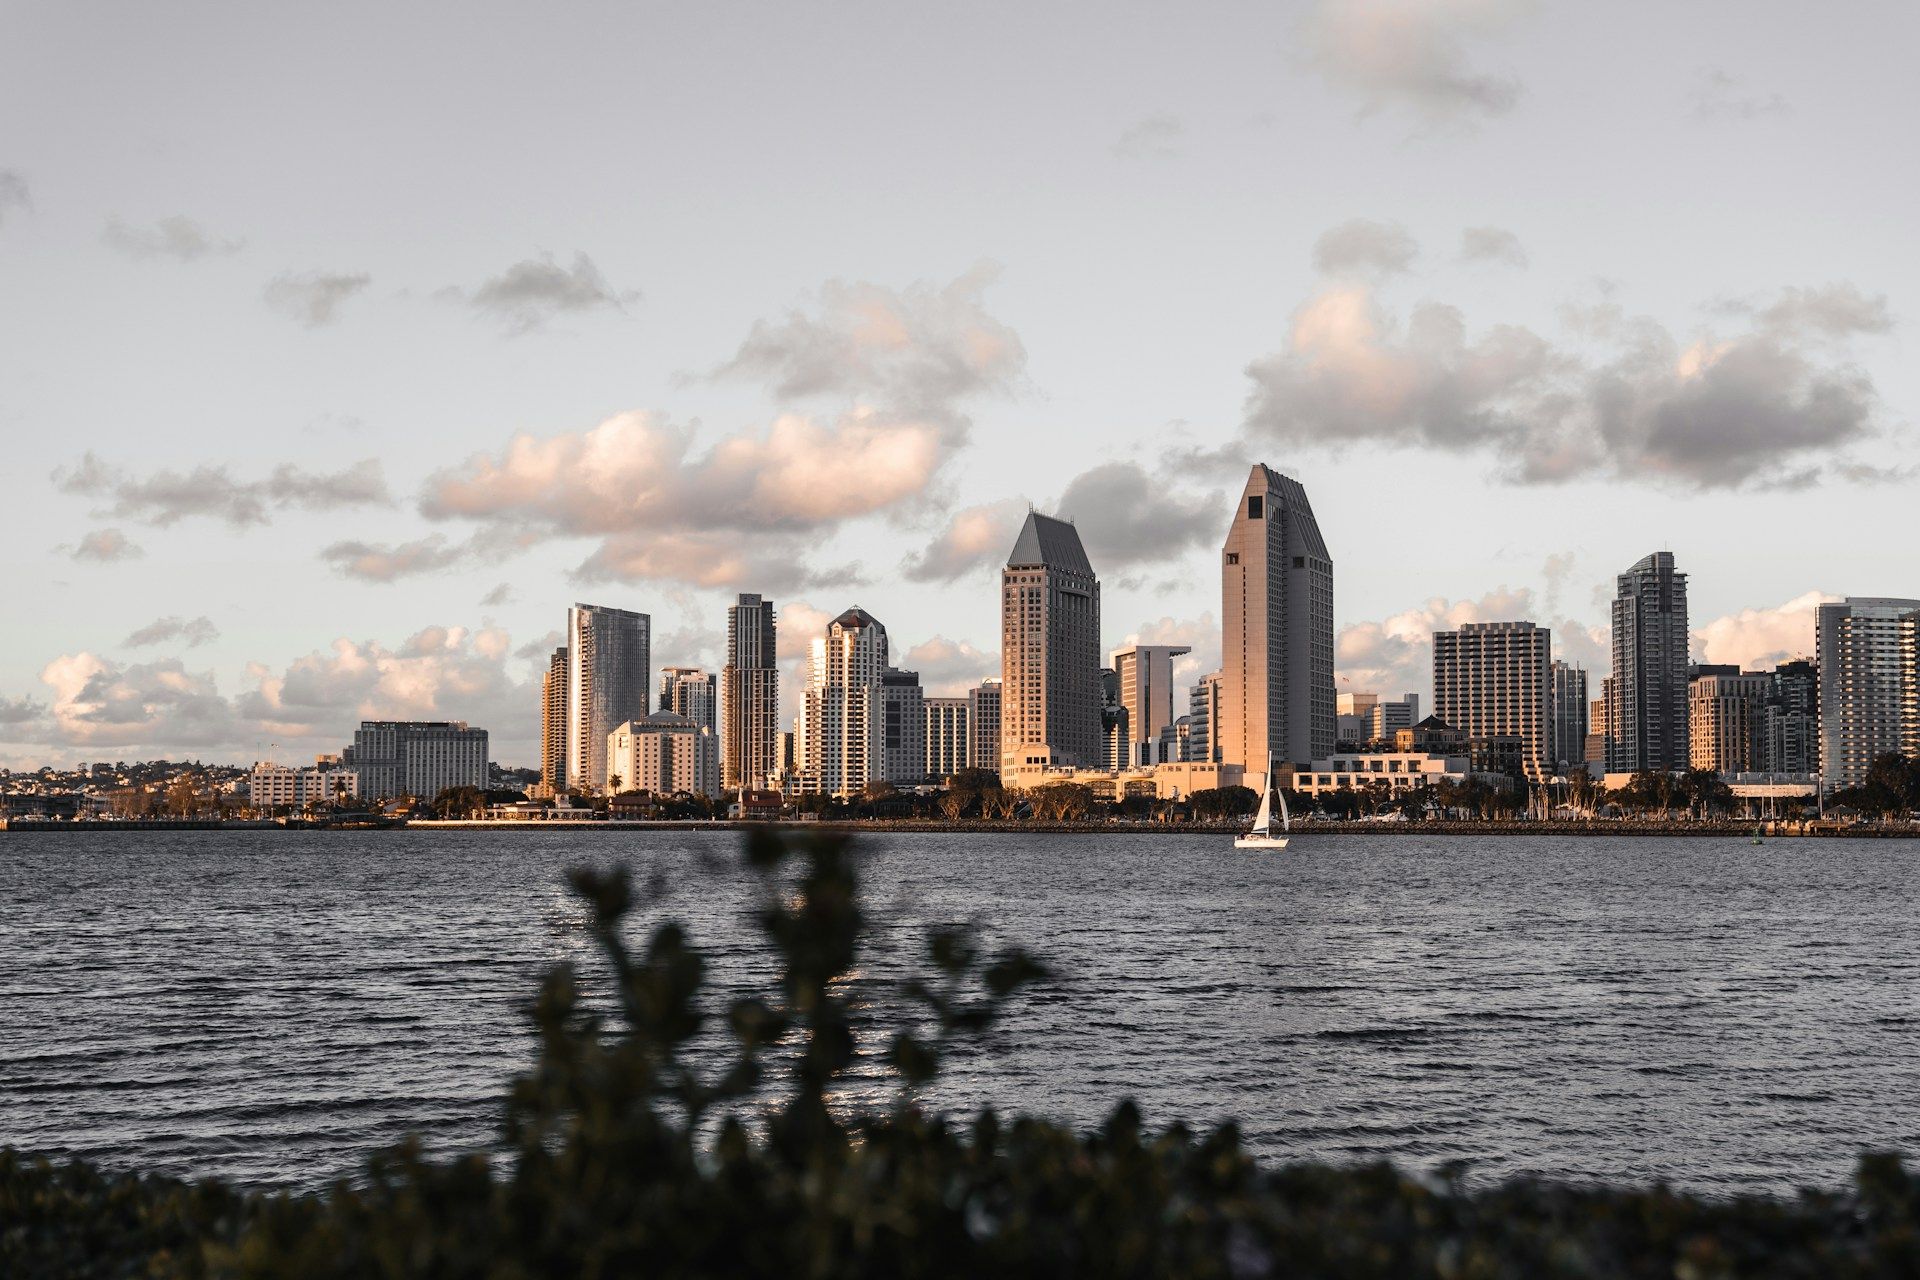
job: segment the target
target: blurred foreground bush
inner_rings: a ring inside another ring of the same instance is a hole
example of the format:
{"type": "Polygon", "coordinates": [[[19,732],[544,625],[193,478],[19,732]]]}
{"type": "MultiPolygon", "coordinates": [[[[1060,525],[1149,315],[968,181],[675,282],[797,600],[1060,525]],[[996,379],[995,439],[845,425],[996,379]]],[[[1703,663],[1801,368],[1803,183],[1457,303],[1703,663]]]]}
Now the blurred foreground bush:
{"type": "Polygon", "coordinates": [[[1474,1193],[1378,1167],[1260,1169],[1233,1130],[1147,1132],[1127,1102],[1095,1133],[985,1112],[961,1124],[924,1114],[914,1103],[953,1038],[989,1031],[1009,998],[1043,971],[1020,951],[985,957],[965,930],[937,930],[929,939],[930,976],[907,987],[922,1015],[885,1046],[901,1089],[894,1106],[851,1116],[832,1104],[832,1086],[856,1054],[849,985],[862,929],[852,856],[836,837],[750,838],[747,856],[767,879],[759,923],[782,962],[778,988],[727,1009],[728,1060],[701,1071],[686,1050],[701,1026],[702,961],[675,925],[658,928],[642,954],[631,954],[620,930],[633,896],[625,874],[575,873],[616,984],[596,1013],[566,966],[548,974],[535,1007],[540,1055],[511,1091],[506,1158],[429,1162],[408,1146],[374,1158],[364,1179],[312,1196],[261,1195],[220,1184],[105,1175],[83,1164],[52,1165],[0,1149],[0,1277],[617,1277],[1193,1276],[1198,1277],[1837,1277],[1920,1275],[1920,1186],[1891,1156],[1866,1160],[1850,1193],[1709,1203],[1661,1189],[1587,1190],[1519,1181],[1474,1193]]]}

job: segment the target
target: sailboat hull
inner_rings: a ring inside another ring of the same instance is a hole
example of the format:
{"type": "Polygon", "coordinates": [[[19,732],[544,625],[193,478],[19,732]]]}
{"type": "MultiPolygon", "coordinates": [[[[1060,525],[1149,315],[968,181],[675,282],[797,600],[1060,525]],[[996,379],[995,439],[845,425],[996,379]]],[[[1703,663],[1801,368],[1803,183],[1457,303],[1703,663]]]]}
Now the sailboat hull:
{"type": "Polygon", "coordinates": [[[1233,846],[1237,849],[1285,849],[1288,844],[1288,837],[1267,835],[1247,834],[1236,838],[1233,846]]]}

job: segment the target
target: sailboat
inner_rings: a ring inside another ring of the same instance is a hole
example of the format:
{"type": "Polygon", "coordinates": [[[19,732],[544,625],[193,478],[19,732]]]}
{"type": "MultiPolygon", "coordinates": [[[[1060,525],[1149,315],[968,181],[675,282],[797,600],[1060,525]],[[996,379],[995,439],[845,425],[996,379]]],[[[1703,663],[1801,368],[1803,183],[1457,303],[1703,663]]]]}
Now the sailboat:
{"type": "Polygon", "coordinates": [[[1273,804],[1276,794],[1273,784],[1273,760],[1270,753],[1263,793],[1253,826],[1248,832],[1236,838],[1234,847],[1238,849],[1282,849],[1287,847],[1290,829],[1290,819],[1284,795],[1279,795],[1280,833],[1276,835],[1273,830],[1273,804]]]}

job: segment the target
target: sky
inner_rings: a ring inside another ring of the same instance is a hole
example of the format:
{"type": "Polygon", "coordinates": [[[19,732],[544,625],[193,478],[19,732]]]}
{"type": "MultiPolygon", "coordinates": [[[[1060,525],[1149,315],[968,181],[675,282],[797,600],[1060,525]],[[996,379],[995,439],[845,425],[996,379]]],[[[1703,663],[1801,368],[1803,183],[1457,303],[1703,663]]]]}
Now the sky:
{"type": "Polygon", "coordinates": [[[1262,461],[1304,483],[1333,556],[1341,691],[1425,692],[1433,628],[1522,617],[1552,627],[1557,655],[1599,669],[1614,574],[1664,548],[1688,571],[1696,658],[1756,665],[1811,651],[1813,605],[1843,595],[1920,595],[1911,317],[1920,294],[1920,169],[1911,162],[1920,10],[1908,5],[1352,0],[1246,4],[230,4],[12,0],[0,46],[0,427],[8,590],[0,614],[0,767],[111,759],[297,760],[342,746],[361,717],[459,718],[487,728],[503,764],[536,762],[537,678],[575,600],[648,611],[655,664],[717,664],[733,592],[773,597],[790,670],[829,617],[858,604],[886,624],[896,660],[945,693],[998,672],[997,571],[1030,504],[1075,520],[1102,581],[1105,641],[1190,643],[1187,678],[1218,662],[1219,548],[1249,466],[1262,461]]]}

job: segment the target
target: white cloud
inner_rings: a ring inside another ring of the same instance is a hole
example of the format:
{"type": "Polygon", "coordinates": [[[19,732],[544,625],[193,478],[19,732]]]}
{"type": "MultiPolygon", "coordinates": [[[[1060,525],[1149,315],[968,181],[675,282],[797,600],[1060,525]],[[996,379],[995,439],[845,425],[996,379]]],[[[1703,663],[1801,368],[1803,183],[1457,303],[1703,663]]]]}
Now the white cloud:
{"type": "Polygon", "coordinates": [[[237,528],[269,523],[271,510],[330,511],[349,507],[388,504],[391,500],[379,463],[371,458],[333,472],[313,472],[291,464],[279,466],[261,480],[238,480],[223,466],[201,466],[186,474],[164,469],[139,478],[87,451],[77,467],[55,471],[52,478],[60,492],[104,500],[104,513],[163,527],[194,516],[218,518],[237,528]]]}
{"type": "Polygon", "coordinates": [[[1519,80],[1476,69],[1467,51],[1471,42],[1496,35],[1532,6],[1524,0],[1321,0],[1302,28],[1308,62],[1331,84],[1359,96],[1364,114],[1399,107],[1428,125],[1464,125],[1510,112],[1521,94],[1519,80]]]}
{"type": "Polygon", "coordinates": [[[304,274],[284,273],[267,284],[263,291],[263,299],[270,308],[310,328],[323,326],[333,322],[341,305],[370,286],[371,275],[364,273],[309,272],[304,274]]]}
{"type": "Polygon", "coordinates": [[[113,746],[164,743],[185,747],[203,747],[229,742],[233,738],[234,720],[231,705],[219,695],[212,672],[188,672],[179,658],[121,666],[88,651],[58,657],[44,667],[39,676],[52,692],[49,735],[53,744],[83,746],[113,746]]]}
{"type": "Polygon", "coordinates": [[[1837,601],[1842,597],[1811,590],[1778,606],[1748,608],[1707,621],[1693,630],[1694,652],[1699,661],[1714,664],[1736,664],[1747,670],[1765,670],[1786,661],[1815,655],[1816,615],[1819,604],[1837,601]]]}
{"type": "Polygon", "coordinates": [[[432,572],[451,567],[459,562],[464,552],[462,548],[449,545],[445,538],[438,534],[396,545],[383,545],[354,540],[335,542],[320,551],[320,558],[331,565],[343,576],[373,583],[388,583],[403,577],[432,572]]]}
{"type": "Polygon", "coordinates": [[[967,641],[958,641],[937,635],[901,653],[895,653],[892,658],[894,666],[918,672],[925,696],[960,696],[986,679],[1000,677],[1002,665],[1000,653],[983,651],[967,641]]]}
{"type": "Polygon", "coordinates": [[[122,643],[123,647],[145,647],[177,641],[188,649],[218,640],[220,632],[205,615],[186,620],[176,615],[159,618],[133,632],[122,643]]]}
{"type": "Polygon", "coordinates": [[[1203,676],[1219,669],[1222,661],[1220,625],[1209,611],[1197,618],[1185,619],[1166,616],[1147,623],[1125,636],[1116,648],[1134,644],[1188,646],[1191,652],[1174,660],[1173,671],[1176,690],[1175,706],[1177,714],[1186,714],[1187,704],[1186,691],[1203,676]]]}
{"type": "Polygon", "coordinates": [[[1336,671],[1341,692],[1376,692],[1384,695],[1430,690],[1432,670],[1432,634],[1438,630],[1451,630],[1469,622],[1534,620],[1535,600],[1532,591],[1524,588],[1510,590],[1504,586],[1475,600],[1449,600],[1439,596],[1382,620],[1351,623],[1338,631],[1335,644],[1336,671]]]}
{"type": "Polygon", "coordinates": [[[116,217],[108,220],[102,234],[102,242],[137,261],[164,257],[187,263],[211,255],[231,255],[246,246],[244,239],[216,238],[191,219],[180,214],[159,219],[152,227],[132,227],[116,217]]]}
{"type": "Polygon", "coordinates": [[[910,581],[950,582],[1002,559],[1011,551],[1030,506],[1025,499],[1013,498],[972,506],[956,511],[928,545],[908,557],[903,570],[910,581]]]}

